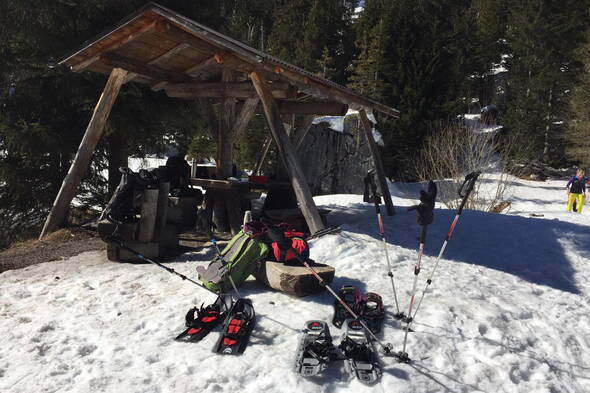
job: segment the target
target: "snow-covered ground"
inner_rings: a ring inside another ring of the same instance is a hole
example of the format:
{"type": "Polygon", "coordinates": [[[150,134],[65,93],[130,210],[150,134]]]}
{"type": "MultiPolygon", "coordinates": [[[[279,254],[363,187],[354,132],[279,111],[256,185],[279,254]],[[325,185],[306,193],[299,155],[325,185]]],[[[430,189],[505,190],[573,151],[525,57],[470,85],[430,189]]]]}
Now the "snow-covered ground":
{"type": "MultiPolygon", "coordinates": [[[[183,344],[172,340],[183,329],[184,315],[190,306],[213,301],[214,296],[152,265],[119,264],[107,261],[104,252],[90,252],[59,262],[47,263],[0,274],[0,392],[312,392],[369,391],[398,392],[590,392],[590,206],[581,214],[565,212],[565,181],[533,182],[513,179],[512,209],[505,215],[464,211],[415,323],[406,349],[415,362],[401,365],[391,358],[381,356],[383,376],[378,386],[366,388],[346,373],[342,363],[333,363],[322,378],[304,379],[293,372],[293,357],[299,337],[298,331],[307,319],[331,320],[333,298],[327,293],[298,299],[269,290],[252,280],[245,283],[240,292],[253,300],[257,314],[257,324],[244,355],[238,357],[222,356],[211,352],[220,331],[214,331],[199,344],[183,344]]],[[[356,195],[334,195],[315,198],[320,206],[332,209],[330,224],[341,224],[344,232],[310,241],[312,258],[337,267],[333,288],[354,283],[364,291],[375,291],[383,295],[390,315],[395,309],[373,208],[356,195]]],[[[405,207],[416,203],[417,186],[391,187],[398,215],[384,218],[391,259],[403,309],[407,308],[408,294],[413,278],[419,228],[415,222],[415,213],[405,213],[405,207]]],[[[429,227],[424,264],[418,287],[422,289],[455,213],[437,205],[434,223],[429,227]]],[[[214,254],[206,250],[183,255],[169,265],[182,273],[195,277],[195,267],[207,263],[214,254]]],[[[388,317],[381,339],[400,351],[403,337],[399,323],[388,317]]],[[[331,331],[338,344],[340,331],[332,326],[331,331]]]]}

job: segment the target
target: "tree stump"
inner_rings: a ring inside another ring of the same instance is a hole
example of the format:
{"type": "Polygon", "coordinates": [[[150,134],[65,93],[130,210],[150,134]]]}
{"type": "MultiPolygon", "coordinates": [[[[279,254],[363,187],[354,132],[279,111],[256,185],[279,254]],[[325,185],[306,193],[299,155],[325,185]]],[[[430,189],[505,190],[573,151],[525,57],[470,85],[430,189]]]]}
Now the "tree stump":
{"type": "MultiPolygon", "coordinates": [[[[286,265],[282,262],[268,261],[262,261],[255,275],[256,279],[269,287],[288,294],[300,297],[318,293],[325,290],[325,286],[320,285],[320,283],[310,270],[304,266],[294,266],[286,265]]],[[[328,285],[333,279],[335,274],[335,269],[329,265],[313,263],[312,267],[328,285]]]]}

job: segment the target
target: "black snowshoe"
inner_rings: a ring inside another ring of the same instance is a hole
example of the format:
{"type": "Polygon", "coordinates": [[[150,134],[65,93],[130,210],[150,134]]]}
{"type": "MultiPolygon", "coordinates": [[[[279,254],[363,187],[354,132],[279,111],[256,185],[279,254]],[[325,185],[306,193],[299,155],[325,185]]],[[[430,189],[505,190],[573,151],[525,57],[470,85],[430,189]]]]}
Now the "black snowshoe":
{"type": "Polygon", "coordinates": [[[316,320],[312,320],[306,322],[299,342],[295,365],[295,370],[297,373],[307,377],[317,375],[324,371],[327,367],[334,354],[335,348],[333,345],[327,322],[316,320]]]}
{"type": "Polygon", "coordinates": [[[239,298],[229,311],[224,323],[224,327],[223,332],[215,347],[215,352],[223,354],[228,354],[235,355],[243,353],[248,343],[248,340],[255,323],[255,314],[251,299],[239,298]]]}
{"type": "Polygon", "coordinates": [[[220,324],[224,319],[233,302],[230,296],[220,295],[213,304],[203,307],[202,304],[199,310],[195,307],[189,310],[185,317],[185,323],[187,328],[175,338],[175,340],[185,342],[197,342],[201,340],[213,329],[220,324]],[[195,313],[197,314],[195,318],[195,313]]]}
{"type": "Polygon", "coordinates": [[[363,306],[361,314],[361,317],[369,328],[375,335],[381,332],[385,314],[383,303],[381,296],[375,293],[371,292],[367,292],[364,296],[363,301],[363,306]]]}
{"type": "Polygon", "coordinates": [[[345,357],[345,368],[358,379],[362,384],[371,385],[379,381],[382,373],[380,368],[376,360],[375,354],[364,329],[358,320],[348,319],[345,324],[342,340],[339,346],[345,357]]]}
{"type": "MultiPolygon", "coordinates": [[[[354,312],[358,315],[362,310],[363,300],[361,296],[360,292],[358,288],[354,286],[343,286],[338,293],[338,297],[344,301],[351,309],[354,312]]],[[[342,306],[342,304],[335,299],[334,306],[334,316],[332,322],[336,327],[340,328],[346,319],[354,317],[342,306]]]]}

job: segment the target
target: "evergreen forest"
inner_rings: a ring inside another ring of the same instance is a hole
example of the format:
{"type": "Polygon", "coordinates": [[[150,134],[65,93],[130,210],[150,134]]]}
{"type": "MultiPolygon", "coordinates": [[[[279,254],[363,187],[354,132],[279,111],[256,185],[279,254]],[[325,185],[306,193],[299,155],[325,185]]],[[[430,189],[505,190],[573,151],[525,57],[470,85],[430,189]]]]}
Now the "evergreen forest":
{"type": "MultiPolygon", "coordinates": [[[[557,167],[576,165],[590,169],[590,1],[583,0],[157,0],[159,4],[232,37],[402,111],[399,119],[377,119],[386,144],[381,151],[387,175],[394,179],[413,180],[414,160],[437,122],[452,121],[465,113],[476,113],[492,103],[498,109],[498,123],[520,148],[518,160],[535,160],[557,167]]],[[[72,161],[106,79],[95,73],[74,73],[56,63],[69,52],[145,4],[146,0],[0,0],[0,249],[17,240],[37,235],[72,161]]],[[[124,157],[163,153],[172,140],[193,156],[214,156],[215,141],[210,138],[199,103],[174,99],[139,84],[124,84],[76,200],[84,206],[104,206],[118,181],[114,174],[109,182],[101,173],[115,174],[124,157]]],[[[251,168],[267,135],[262,115],[255,117],[235,151],[235,161],[243,168],[251,168]]]]}

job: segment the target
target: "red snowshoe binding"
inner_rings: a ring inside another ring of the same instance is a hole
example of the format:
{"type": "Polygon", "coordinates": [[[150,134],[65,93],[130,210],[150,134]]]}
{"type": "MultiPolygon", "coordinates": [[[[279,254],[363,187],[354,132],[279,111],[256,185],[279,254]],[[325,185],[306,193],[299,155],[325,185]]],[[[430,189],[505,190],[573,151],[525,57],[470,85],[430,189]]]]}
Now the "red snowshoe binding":
{"type": "Polygon", "coordinates": [[[227,316],[224,322],[224,327],[223,332],[215,347],[215,352],[223,354],[229,354],[234,355],[243,353],[248,343],[248,340],[255,323],[255,313],[250,299],[240,298],[236,302],[232,307],[227,316]]]}
{"type": "MultiPolygon", "coordinates": [[[[358,288],[354,286],[344,286],[338,291],[338,296],[350,307],[352,311],[359,315],[362,310],[363,304],[363,299],[358,288]]],[[[334,316],[332,322],[336,327],[340,328],[346,319],[353,318],[340,303],[335,299],[334,306],[334,316]]]]}
{"type": "Polygon", "coordinates": [[[185,317],[185,322],[187,329],[177,336],[174,340],[185,342],[197,342],[204,338],[208,333],[222,322],[232,305],[232,300],[230,296],[220,295],[213,304],[203,307],[202,304],[199,310],[195,307],[189,310],[185,317]],[[197,314],[195,318],[195,313],[197,314]]]}

